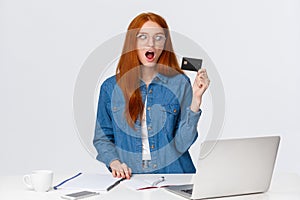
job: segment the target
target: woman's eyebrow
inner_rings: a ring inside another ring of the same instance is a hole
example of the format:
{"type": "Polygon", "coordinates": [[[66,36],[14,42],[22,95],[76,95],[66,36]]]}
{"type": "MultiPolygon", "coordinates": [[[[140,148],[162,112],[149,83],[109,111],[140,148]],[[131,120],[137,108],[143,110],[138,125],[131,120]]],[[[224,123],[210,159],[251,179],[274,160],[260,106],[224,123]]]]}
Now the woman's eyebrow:
{"type": "Polygon", "coordinates": [[[138,34],[149,34],[146,32],[140,31],[142,32],[138,32],[138,34]]]}
{"type": "MultiPolygon", "coordinates": [[[[150,34],[148,32],[140,31],[142,32],[138,32],[138,34],[150,34]]],[[[166,34],[163,32],[156,32],[158,33],[154,33],[154,35],[159,34],[166,34]]]]}

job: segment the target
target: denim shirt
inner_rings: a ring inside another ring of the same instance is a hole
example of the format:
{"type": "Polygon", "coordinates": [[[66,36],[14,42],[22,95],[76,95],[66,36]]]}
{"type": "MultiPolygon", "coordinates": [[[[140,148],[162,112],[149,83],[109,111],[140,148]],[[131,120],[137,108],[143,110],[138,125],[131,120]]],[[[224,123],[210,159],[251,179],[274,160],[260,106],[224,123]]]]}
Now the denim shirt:
{"type": "Polygon", "coordinates": [[[97,160],[105,163],[108,168],[111,162],[117,159],[125,163],[132,169],[132,173],[195,173],[195,168],[188,151],[198,136],[197,128],[197,124],[201,114],[201,110],[194,112],[190,110],[190,106],[192,98],[192,90],[189,78],[183,74],[179,74],[172,77],[167,77],[158,73],[147,88],[144,82],[140,81],[140,89],[143,101],[144,102],[147,97],[146,120],[151,158],[149,165],[143,165],[142,158],[142,150],[141,123],[139,119],[135,122],[135,129],[131,128],[128,124],[124,114],[125,106],[125,102],[122,90],[116,82],[116,77],[113,76],[105,80],[101,86],[97,114],[95,132],[93,143],[98,153],[97,160]]]}

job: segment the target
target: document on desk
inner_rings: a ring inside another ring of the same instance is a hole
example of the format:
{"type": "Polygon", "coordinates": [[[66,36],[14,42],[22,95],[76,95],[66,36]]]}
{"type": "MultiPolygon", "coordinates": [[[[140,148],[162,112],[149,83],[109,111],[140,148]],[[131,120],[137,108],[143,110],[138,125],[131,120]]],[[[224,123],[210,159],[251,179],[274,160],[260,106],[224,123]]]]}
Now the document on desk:
{"type": "Polygon", "coordinates": [[[59,184],[58,189],[78,190],[89,190],[93,191],[106,192],[108,187],[116,183],[120,178],[115,178],[110,174],[106,174],[86,173],[82,173],[74,178],[65,177],[67,181],[65,181],[61,182],[64,184],[59,184]]]}
{"type": "Polygon", "coordinates": [[[133,175],[130,180],[124,180],[124,185],[129,188],[135,190],[141,190],[171,186],[178,185],[191,184],[192,180],[193,174],[148,174],[146,175],[133,175]]]}

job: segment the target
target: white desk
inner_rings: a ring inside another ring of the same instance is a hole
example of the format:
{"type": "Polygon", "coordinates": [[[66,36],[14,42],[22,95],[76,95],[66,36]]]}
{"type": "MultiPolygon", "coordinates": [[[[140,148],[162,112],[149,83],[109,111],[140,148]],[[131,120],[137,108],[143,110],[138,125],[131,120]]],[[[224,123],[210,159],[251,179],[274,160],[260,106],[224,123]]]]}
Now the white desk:
{"type": "MultiPolygon", "coordinates": [[[[217,200],[300,200],[300,178],[297,174],[289,173],[277,173],[279,174],[274,174],[271,186],[267,193],[251,195],[247,195],[223,198],[217,198],[217,200]]],[[[22,180],[22,176],[2,176],[0,179],[0,199],[7,200],[44,200],[61,199],[60,196],[67,192],[63,190],[54,190],[44,193],[40,193],[29,190],[24,186],[22,180]]],[[[186,198],[178,196],[163,189],[150,189],[141,191],[137,191],[130,189],[123,183],[120,184],[109,192],[95,197],[86,198],[86,200],[118,200],[122,199],[139,200],[161,199],[166,200],[182,200],[186,198]]],[[[69,175],[54,175],[54,184],[59,182],[69,175]]],[[[135,175],[138,176],[152,176],[150,175],[135,175]]],[[[181,177],[186,175],[180,175],[181,177]]]]}

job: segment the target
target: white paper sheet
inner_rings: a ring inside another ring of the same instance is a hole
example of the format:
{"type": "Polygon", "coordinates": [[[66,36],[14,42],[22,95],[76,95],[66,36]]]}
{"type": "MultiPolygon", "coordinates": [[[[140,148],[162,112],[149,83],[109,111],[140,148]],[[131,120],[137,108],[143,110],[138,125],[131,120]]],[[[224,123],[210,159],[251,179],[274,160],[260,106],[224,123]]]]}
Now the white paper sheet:
{"type": "MultiPolygon", "coordinates": [[[[79,176],[73,179],[68,181],[59,187],[59,189],[78,190],[82,190],[101,191],[106,191],[106,190],[109,186],[113,184],[121,178],[112,178],[114,177],[110,174],[94,174],[84,173],[79,176]]],[[[66,177],[67,180],[70,177],[66,177]]]]}

